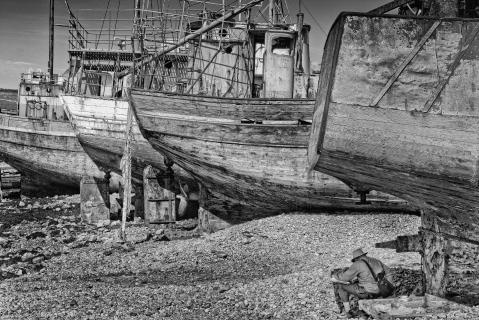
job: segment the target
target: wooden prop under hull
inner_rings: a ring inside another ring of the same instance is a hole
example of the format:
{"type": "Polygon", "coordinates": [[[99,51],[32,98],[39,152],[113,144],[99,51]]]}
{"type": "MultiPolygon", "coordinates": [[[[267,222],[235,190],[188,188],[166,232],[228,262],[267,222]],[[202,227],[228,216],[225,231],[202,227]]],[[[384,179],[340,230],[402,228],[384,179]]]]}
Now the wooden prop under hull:
{"type": "Polygon", "coordinates": [[[223,199],[224,206],[208,209],[223,215],[226,213],[232,219],[249,219],[277,213],[299,210],[310,210],[328,207],[342,207],[354,204],[357,200],[351,198],[353,191],[339,180],[323,174],[314,173],[309,177],[305,169],[307,162],[307,140],[310,126],[307,121],[312,113],[313,101],[303,100],[234,99],[158,93],[132,89],[130,93],[130,100],[134,109],[142,132],[155,149],[165,154],[181,167],[197,178],[216,198],[223,199]]]}
{"type": "Polygon", "coordinates": [[[22,173],[26,180],[28,188],[24,192],[34,196],[78,193],[81,179],[83,175],[91,176],[102,179],[104,175],[97,167],[83,150],[69,123],[64,121],[38,120],[3,114],[0,114],[0,158],[22,173]]]}
{"type": "Polygon", "coordinates": [[[310,168],[329,174],[353,185],[366,186],[398,196],[435,213],[434,230],[478,241],[479,235],[475,231],[479,226],[478,202],[479,156],[479,91],[475,90],[479,79],[479,24],[478,20],[383,16],[345,13],[339,17],[329,34],[323,59],[319,93],[316,104],[308,154],[310,168]]]}
{"type": "MultiPolygon", "coordinates": [[[[124,100],[63,95],[64,106],[76,134],[84,150],[99,167],[121,174],[121,161],[125,144],[125,135],[129,103],[124,100]]],[[[132,148],[132,179],[135,184],[142,184],[144,170],[149,164],[163,172],[167,169],[162,154],[152,148],[147,140],[143,138],[135,121],[133,128],[134,136],[132,148]]],[[[193,180],[186,172],[177,166],[172,166],[178,182],[187,183],[197,189],[193,180]]]]}

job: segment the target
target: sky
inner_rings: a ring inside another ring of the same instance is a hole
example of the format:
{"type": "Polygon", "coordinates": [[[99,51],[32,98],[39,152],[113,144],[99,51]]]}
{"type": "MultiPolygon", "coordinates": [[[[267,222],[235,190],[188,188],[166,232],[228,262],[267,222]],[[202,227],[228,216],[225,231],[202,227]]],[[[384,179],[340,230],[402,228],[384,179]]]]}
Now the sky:
{"type": "MultiPolygon", "coordinates": [[[[8,88],[13,89],[17,88],[21,73],[30,70],[38,70],[47,71],[48,55],[48,30],[49,0],[0,0],[1,7],[0,12],[0,88],[8,88]]],[[[302,10],[305,14],[305,22],[312,26],[310,39],[311,45],[311,58],[313,62],[320,62],[324,44],[328,32],[332,24],[340,12],[349,11],[366,12],[390,1],[388,0],[301,0],[302,10]]],[[[55,27],[54,73],[62,73],[67,67],[67,29],[60,27],[55,27]]],[[[92,8],[105,8],[109,0],[68,0],[73,10],[92,8]]],[[[64,0],[55,0],[55,24],[66,24],[68,18],[64,0]]],[[[299,0],[285,0],[290,12],[294,16],[298,9],[299,0]]],[[[123,0],[122,5],[133,6],[134,0],[123,0]]],[[[119,0],[110,0],[112,4],[119,0]]]]}

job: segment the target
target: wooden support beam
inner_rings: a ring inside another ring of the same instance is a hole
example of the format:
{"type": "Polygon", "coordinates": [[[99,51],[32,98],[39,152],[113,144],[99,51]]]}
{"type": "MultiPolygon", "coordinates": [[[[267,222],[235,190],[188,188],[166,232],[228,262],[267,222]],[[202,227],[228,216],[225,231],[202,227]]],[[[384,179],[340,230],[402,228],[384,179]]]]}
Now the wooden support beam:
{"type": "Polygon", "coordinates": [[[375,107],[380,101],[396,81],[401,74],[422,48],[427,41],[437,29],[442,22],[438,20],[433,23],[433,24],[426,33],[416,45],[415,47],[408,55],[401,64],[396,70],[383,88],[375,98],[371,101],[370,106],[375,107]]]}
{"type": "Polygon", "coordinates": [[[399,236],[395,240],[384,242],[374,244],[376,248],[395,249],[397,253],[406,252],[422,252],[422,235],[420,234],[413,235],[399,236]]]}
{"type": "Polygon", "coordinates": [[[370,11],[367,13],[381,15],[386,13],[406,4],[408,4],[413,2],[416,0],[396,0],[388,3],[370,11]]]}
{"type": "Polygon", "coordinates": [[[427,293],[443,297],[445,296],[447,287],[447,279],[449,259],[451,249],[450,240],[438,233],[421,231],[418,235],[401,236],[394,240],[375,244],[377,248],[383,248],[394,249],[398,252],[417,252],[421,253],[422,269],[424,277],[424,282],[423,286],[427,293]]]}

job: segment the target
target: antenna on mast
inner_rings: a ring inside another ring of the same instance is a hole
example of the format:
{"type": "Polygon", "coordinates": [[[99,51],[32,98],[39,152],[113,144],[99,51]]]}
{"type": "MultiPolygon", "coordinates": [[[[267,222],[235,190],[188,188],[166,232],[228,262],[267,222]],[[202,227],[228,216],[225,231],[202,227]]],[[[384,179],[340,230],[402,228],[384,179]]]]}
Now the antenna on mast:
{"type": "Polygon", "coordinates": [[[49,21],[49,51],[48,70],[51,83],[53,80],[53,76],[54,48],[54,0],[50,0],[49,21]]]}

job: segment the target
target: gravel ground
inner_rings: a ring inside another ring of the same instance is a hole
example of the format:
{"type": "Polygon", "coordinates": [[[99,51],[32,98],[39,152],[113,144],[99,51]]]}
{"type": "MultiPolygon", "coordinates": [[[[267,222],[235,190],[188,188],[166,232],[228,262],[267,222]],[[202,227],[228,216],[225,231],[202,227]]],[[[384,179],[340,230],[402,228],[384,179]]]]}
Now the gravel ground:
{"type": "MultiPolygon", "coordinates": [[[[349,258],[353,249],[361,247],[390,266],[404,284],[404,293],[410,293],[418,281],[420,257],[417,253],[398,254],[393,251],[373,248],[376,242],[391,240],[400,235],[416,233],[419,226],[419,217],[396,214],[371,215],[347,213],[322,215],[295,213],[245,223],[211,235],[198,236],[192,231],[185,231],[186,238],[162,242],[176,233],[172,230],[160,231],[150,230],[139,224],[129,224],[127,231],[131,245],[115,243],[119,225],[101,226],[85,226],[78,221],[78,205],[73,205],[67,210],[65,205],[77,200],[61,200],[65,209],[45,209],[43,213],[32,213],[33,219],[21,222],[9,216],[19,214],[24,219],[32,209],[14,209],[11,203],[1,204],[0,219],[11,218],[3,224],[3,244],[0,255],[11,258],[15,254],[31,255],[24,261],[2,268],[3,274],[16,275],[0,280],[0,319],[338,319],[329,278],[331,269],[350,265],[349,258]],[[31,258],[36,255],[44,256],[39,263],[32,263],[31,258]]],[[[464,311],[450,313],[447,319],[479,319],[479,308],[464,307],[464,311]]]]}

